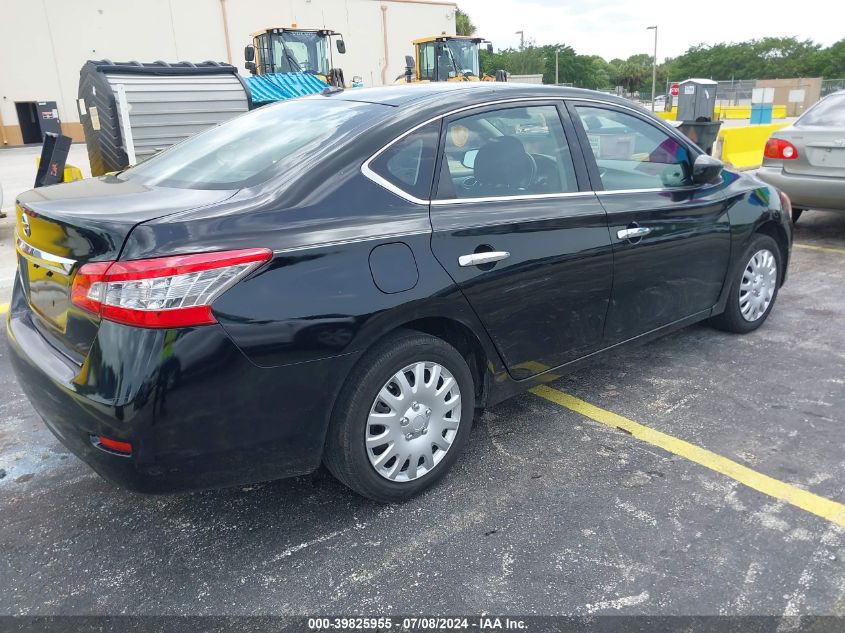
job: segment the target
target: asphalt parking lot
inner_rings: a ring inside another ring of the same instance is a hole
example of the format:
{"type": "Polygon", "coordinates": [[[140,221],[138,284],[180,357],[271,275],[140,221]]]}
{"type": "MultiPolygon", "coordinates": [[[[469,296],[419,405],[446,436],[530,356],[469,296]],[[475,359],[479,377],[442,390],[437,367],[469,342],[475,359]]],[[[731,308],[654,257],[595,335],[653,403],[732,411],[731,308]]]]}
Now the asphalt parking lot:
{"type": "Polygon", "coordinates": [[[697,325],[641,348],[629,350],[552,383],[554,389],[773,478],[784,488],[819,495],[809,510],[752,489],[747,471],[732,477],[713,470],[706,454],[698,463],[530,392],[487,411],[474,429],[468,450],[442,485],[402,506],[379,506],[353,495],[325,473],[240,488],[178,496],[150,497],[124,492],[101,479],[63,448],[41,423],[21,393],[7,363],[5,336],[0,343],[0,517],[0,614],[376,614],[380,613],[619,614],[845,614],[845,514],[831,520],[816,512],[826,501],[845,502],[845,334],[845,214],[806,213],[797,226],[790,277],[769,320],[760,330],[741,338],[697,325]]]}

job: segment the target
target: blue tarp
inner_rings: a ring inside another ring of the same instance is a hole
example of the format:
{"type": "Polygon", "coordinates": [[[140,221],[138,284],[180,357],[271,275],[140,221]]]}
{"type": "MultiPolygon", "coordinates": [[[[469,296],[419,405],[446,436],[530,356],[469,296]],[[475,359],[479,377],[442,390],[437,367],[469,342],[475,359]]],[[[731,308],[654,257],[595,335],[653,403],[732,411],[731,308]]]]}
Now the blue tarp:
{"type": "Polygon", "coordinates": [[[247,77],[247,83],[251,92],[252,103],[261,104],[302,96],[319,93],[329,85],[311,73],[296,73],[277,73],[261,75],[254,75],[247,77]]]}

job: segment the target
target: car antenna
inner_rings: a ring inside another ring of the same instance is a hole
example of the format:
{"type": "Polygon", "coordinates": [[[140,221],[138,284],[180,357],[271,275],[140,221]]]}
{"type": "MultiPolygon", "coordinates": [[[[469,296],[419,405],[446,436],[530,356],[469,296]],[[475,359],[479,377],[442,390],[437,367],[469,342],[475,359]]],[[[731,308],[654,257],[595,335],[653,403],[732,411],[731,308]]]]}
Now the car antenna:
{"type": "Polygon", "coordinates": [[[324,96],[329,96],[333,94],[339,93],[344,91],[344,88],[339,86],[328,86],[322,90],[320,94],[324,96]]]}

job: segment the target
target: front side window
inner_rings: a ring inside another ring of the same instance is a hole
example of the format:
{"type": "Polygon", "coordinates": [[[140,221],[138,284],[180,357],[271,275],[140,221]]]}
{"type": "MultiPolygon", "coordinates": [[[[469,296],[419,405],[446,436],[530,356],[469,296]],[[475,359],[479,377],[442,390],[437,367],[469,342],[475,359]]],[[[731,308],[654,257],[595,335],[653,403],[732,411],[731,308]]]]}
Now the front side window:
{"type": "Polygon", "coordinates": [[[423,200],[428,200],[430,196],[435,160],[440,129],[440,122],[436,121],[416,130],[393,144],[372,161],[370,169],[388,182],[414,197],[423,200]]]}
{"type": "Polygon", "coordinates": [[[665,132],[635,116],[614,110],[587,106],[576,106],[576,110],[586,132],[590,147],[597,163],[603,187],[607,190],[649,189],[684,186],[692,183],[690,156],[685,146],[665,132]]]}
{"type": "Polygon", "coordinates": [[[470,198],[564,193],[578,191],[573,163],[559,114],[555,106],[530,106],[494,110],[457,119],[447,123],[443,167],[438,187],[438,198],[470,198]]]}

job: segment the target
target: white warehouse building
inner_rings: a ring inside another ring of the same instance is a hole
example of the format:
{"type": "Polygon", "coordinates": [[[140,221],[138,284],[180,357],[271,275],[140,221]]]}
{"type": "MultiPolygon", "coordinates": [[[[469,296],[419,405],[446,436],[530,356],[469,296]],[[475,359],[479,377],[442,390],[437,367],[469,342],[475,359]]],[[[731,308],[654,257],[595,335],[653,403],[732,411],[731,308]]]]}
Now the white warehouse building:
{"type": "Polygon", "coordinates": [[[149,0],[124,2],[117,0],[3,0],[0,10],[0,147],[41,141],[33,137],[41,117],[59,116],[62,132],[78,142],[84,139],[77,102],[80,69],[87,60],[193,62],[211,61],[228,62],[244,70],[244,47],[252,43],[250,34],[268,27],[297,27],[307,29],[332,29],[343,34],[347,50],[343,56],[334,51],[334,65],[342,68],[347,82],[357,75],[366,87],[390,84],[405,71],[405,56],[413,53],[412,39],[443,33],[455,35],[455,2],[435,0],[149,0]]]}

